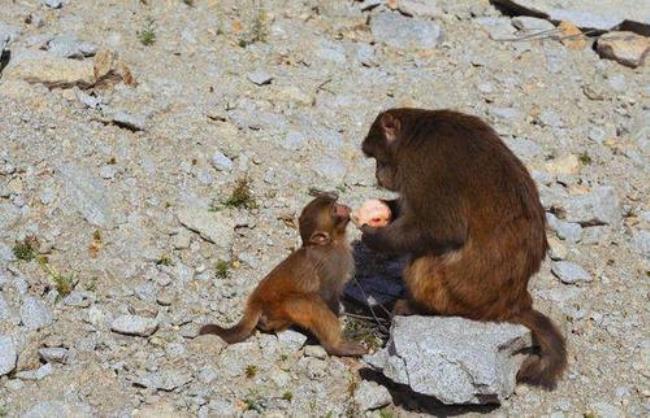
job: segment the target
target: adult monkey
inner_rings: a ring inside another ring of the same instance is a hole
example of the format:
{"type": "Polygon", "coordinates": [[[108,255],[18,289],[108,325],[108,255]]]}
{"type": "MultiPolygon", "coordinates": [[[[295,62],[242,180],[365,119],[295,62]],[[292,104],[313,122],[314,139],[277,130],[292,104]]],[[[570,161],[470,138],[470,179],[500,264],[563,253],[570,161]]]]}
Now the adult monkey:
{"type": "Polygon", "coordinates": [[[504,321],[521,324],[531,329],[540,347],[540,354],[527,358],[517,375],[519,381],[553,389],[567,364],[565,340],[549,318],[534,309],[527,287],[530,277],[538,271],[548,249],[545,231],[545,214],[535,185],[524,165],[506,146],[491,127],[478,118],[449,110],[434,111],[417,109],[399,108],[386,111],[378,115],[362,145],[363,154],[376,160],[376,177],[379,185],[400,195],[398,199],[384,202],[390,209],[392,221],[385,227],[361,226],[363,242],[371,249],[412,256],[403,274],[409,298],[398,301],[394,309],[396,314],[424,313],[442,315],[457,315],[477,320],[504,321]]]}

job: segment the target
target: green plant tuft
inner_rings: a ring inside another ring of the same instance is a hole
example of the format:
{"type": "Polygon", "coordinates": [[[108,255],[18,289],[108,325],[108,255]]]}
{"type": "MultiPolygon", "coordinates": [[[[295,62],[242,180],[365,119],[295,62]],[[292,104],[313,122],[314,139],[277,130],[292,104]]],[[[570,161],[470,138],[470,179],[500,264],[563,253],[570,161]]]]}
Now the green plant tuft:
{"type": "Polygon", "coordinates": [[[138,38],[142,44],[146,46],[150,46],[154,44],[156,40],[155,27],[155,23],[152,17],[148,17],[142,30],[138,32],[138,38]]]}

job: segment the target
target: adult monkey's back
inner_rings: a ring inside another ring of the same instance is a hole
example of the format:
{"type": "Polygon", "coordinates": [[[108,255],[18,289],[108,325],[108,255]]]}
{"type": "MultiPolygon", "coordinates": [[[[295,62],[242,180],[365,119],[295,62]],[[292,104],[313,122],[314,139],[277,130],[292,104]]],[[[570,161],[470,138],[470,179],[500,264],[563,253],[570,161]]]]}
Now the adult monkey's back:
{"type": "Polygon", "coordinates": [[[403,108],[389,110],[378,115],[362,145],[365,154],[377,160],[376,176],[379,185],[400,194],[399,200],[386,201],[392,212],[393,222],[382,228],[362,227],[364,243],[372,249],[399,254],[411,254],[411,258],[404,272],[404,279],[409,293],[408,298],[397,302],[395,309],[396,314],[424,313],[442,315],[457,315],[478,320],[503,321],[522,324],[531,330],[540,347],[540,355],[532,356],[525,361],[517,376],[519,381],[553,388],[568,363],[564,338],[548,317],[533,309],[532,300],[527,288],[529,278],[538,271],[548,248],[545,232],[545,215],[535,184],[523,164],[506,146],[491,127],[478,118],[447,110],[434,111],[403,108]]]}

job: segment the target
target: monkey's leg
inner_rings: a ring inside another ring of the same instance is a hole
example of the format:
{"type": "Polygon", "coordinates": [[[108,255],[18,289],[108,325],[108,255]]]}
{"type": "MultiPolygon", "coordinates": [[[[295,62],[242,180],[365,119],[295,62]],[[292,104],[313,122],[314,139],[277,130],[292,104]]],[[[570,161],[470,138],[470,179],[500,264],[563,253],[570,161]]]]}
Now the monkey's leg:
{"type": "Polygon", "coordinates": [[[287,315],[295,324],[308,330],[313,333],[328,353],[332,355],[343,356],[359,356],[364,354],[368,351],[364,347],[358,344],[344,340],[341,333],[340,324],[336,316],[319,296],[304,296],[297,298],[291,299],[285,302],[285,311],[287,315]]]}
{"type": "Polygon", "coordinates": [[[413,262],[404,270],[404,281],[407,286],[409,295],[408,302],[397,302],[394,311],[397,309],[403,309],[411,314],[416,313],[435,315],[463,315],[463,307],[459,306],[446,287],[445,281],[443,275],[444,273],[437,260],[429,260],[426,256],[413,262]]]}
{"type": "Polygon", "coordinates": [[[266,315],[262,315],[259,320],[257,326],[259,330],[266,332],[281,331],[289,327],[291,323],[285,319],[279,318],[271,318],[266,315]]]}
{"type": "Polygon", "coordinates": [[[341,312],[340,300],[337,296],[333,296],[331,297],[326,299],[325,301],[330,310],[338,317],[339,317],[341,312]]]}

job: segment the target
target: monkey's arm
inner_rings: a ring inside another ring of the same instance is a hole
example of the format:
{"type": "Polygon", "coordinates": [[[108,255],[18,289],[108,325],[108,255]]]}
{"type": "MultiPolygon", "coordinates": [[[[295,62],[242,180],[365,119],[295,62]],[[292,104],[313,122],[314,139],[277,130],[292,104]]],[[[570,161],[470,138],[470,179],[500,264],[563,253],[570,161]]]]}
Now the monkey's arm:
{"type": "Polygon", "coordinates": [[[436,255],[440,255],[461,248],[464,244],[465,240],[465,236],[461,236],[445,238],[446,237],[437,238],[414,225],[409,225],[406,218],[398,218],[386,227],[378,228],[373,228],[367,225],[362,226],[361,230],[363,234],[362,239],[365,245],[374,250],[379,251],[398,254],[417,254],[430,253],[436,255]]]}

